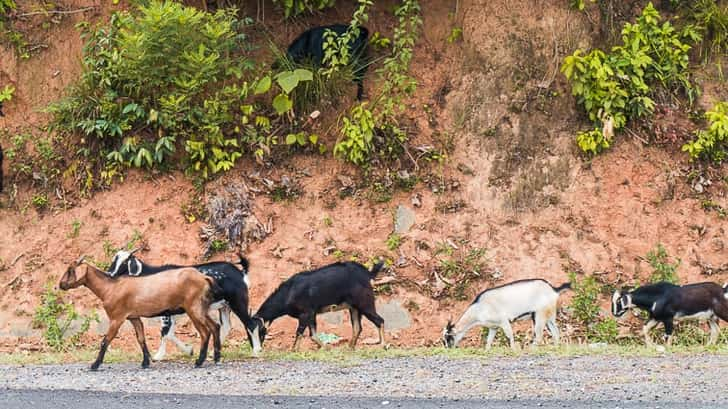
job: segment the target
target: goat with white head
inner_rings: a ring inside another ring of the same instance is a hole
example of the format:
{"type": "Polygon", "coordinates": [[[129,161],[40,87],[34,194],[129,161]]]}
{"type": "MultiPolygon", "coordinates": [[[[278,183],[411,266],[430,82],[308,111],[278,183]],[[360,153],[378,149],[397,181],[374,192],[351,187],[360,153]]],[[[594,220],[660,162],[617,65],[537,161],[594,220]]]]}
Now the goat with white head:
{"type": "MultiPolygon", "coordinates": [[[[250,324],[250,317],[248,309],[248,291],[250,284],[248,276],[249,262],[241,255],[238,263],[242,268],[241,270],[232,263],[224,262],[210,262],[191,266],[215,280],[215,282],[222,290],[210,305],[210,312],[219,311],[219,318],[221,325],[221,343],[225,340],[231,329],[230,315],[231,311],[237,315],[247,328],[250,324]]],[[[155,274],[166,270],[184,267],[177,265],[152,266],[141,261],[134,255],[142,248],[136,248],[130,251],[121,250],[116,253],[106,273],[112,277],[127,275],[132,276],[143,276],[155,274]]],[[[175,318],[171,315],[161,316],[162,325],[161,330],[162,340],[153,360],[162,360],[166,353],[166,341],[172,341],[180,350],[189,355],[193,353],[192,347],[179,340],[175,334],[175,318]]]]}
{"type": "Polygon", "coordinates": [[[612,312],[614,316],[621,317],[628,309],[637,308],[647,312],[649,319],[642,329],[646,344],[651,345],[652,341],[649,334],[650,330],[660,323],[664,324],[665,332],[664,338],[669,346],[671,342],[674,325],[673,321],[691,320],[708,322],[711,332],[708,344],[712,344],[717,341],[719,333],[718,321],[721,319],[728,322],[728,285],[721,286],[715,283],[709,282],[691,284],[680,286],[666,282],[660,282],[631,289],[624,289],[615,291],[612,298],[612,312]]]}
{"type": "Polygon", "coordinates": [[[570,288],[570,282],[555,288],[543,279],[531,279],[512,282],[501,286],[488,289],[479,294],[455,324],[449,321],[443,332],[443,342],[445,347],[452,348],[457,346],[468,331],[474,327],[480,326],[489,328],[487,339],[486,348],[490,348],[498,328],[502,328],[509,341],[510,347],[515,349],[511,322],[516,320],[530,317],[534,321],[535,329],[534,344],[542,343],[543,328],[547,327],[556,345],[559,341],[559,331],[555,321],[556,317],[557,303],[560,292],[570,288]]]}

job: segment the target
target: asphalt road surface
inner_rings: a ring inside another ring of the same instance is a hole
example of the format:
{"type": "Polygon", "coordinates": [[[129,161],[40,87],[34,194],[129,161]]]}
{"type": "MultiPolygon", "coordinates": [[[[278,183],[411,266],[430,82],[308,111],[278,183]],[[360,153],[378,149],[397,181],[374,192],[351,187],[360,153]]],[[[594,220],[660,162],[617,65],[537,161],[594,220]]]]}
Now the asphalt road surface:
{"type": "Polygon", "coordinates": [[[193,369],[190,362],[154,362],[151,369],[143,370],[136,364],[105,364],[99,372],[88,372],[88,364],[0,366],[0,408],[72,408],[76,409],[153,408],[179,407],[213,409],[240,408],[497,408],[695,408],[726,408],[725,393],[728,389],[728,357],[716,354],[668,355],[658,357],[616,357],[600,355],[577,357],[538,356],[455,359],[441,356],[375,359],[341,363],[250,359],[193,369]]]}

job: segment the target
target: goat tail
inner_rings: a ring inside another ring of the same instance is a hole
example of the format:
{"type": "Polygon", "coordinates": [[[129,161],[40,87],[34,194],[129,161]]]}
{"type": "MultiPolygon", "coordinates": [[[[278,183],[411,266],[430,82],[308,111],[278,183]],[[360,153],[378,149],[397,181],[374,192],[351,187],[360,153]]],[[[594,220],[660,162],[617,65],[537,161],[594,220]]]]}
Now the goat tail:
{"type": "Polygon", "coordinates": [[[376,278],[377,274],[381,271],[384,265],[384,261],[380,261],[373,265],[373,266],[369,272],[370,279],[372,279],[376,278]]]}
{"type": "Polygon", "coordinates": [[[558,287],[551,287],[553,288],[555,292],[559,293],[565,290],[570,289],[571,289],[571,283],[569,282],[567,282],[558,287]]]}

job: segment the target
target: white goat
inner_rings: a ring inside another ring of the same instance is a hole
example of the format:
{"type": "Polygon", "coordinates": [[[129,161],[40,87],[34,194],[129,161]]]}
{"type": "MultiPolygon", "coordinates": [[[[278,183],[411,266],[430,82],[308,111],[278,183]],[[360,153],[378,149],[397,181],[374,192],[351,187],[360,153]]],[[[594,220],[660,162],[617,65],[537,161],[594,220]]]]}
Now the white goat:
{"type": "Polygon", "coordinates": [[[566,283],[556,288],[543,279],[531,279],[512,282],[501,286],[488,289],[480,293],[454,326],[449,320],[443,334],[443,344],[449,348],[456,347],[470,329],[477,326],[489,327],[486,348],[490,348],[498,327],[502,328],[509,341],[511,348],[515,348],[511,322],[522,318],[531,317],[534,322],[535,330],[534,344],[541,344],[544,326],[547,326],[556,345],[559,341],[559,331],[555,321],[558,297],[560,292],[571,287],[570,283],[566,283]]]}

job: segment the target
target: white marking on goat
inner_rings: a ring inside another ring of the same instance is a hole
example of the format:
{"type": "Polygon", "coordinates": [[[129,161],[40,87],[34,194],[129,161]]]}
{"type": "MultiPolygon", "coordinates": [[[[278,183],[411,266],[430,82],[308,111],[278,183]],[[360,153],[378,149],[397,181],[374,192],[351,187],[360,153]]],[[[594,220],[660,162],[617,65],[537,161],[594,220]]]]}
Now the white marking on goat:
{"type": "Polygon", "coordinates": [[[246,286],[246,287],[250,288],[250,283],[247,272],[245,271],[243,271],[243,280],[246,286]]]}
{"type": "Polygon", "coordinates": [[[114,263],[114,268],[111,272],[110,274],[112,277],[116,275],[121,265],[127,261],[127,260],[131,255],[131,253],[123,250],[119,250],[121,251],[118,251],[114,258],[115,264],[114,263]]]}
{"type": "Polygon", "coordinates": [[[657,302],[653,302],[653,303],[650,309],[653,313],[654,312],[656,307],[657,302]]]}
{"type": "Polygon", "coordinates": [[[676,313],[674,317],[675,321],[695,320],[702,321],[707,321],[713,319],[715,315],[713,310],[702,311],[694,314],[689,315],[685,315],[681,312],[676,313]]]}

